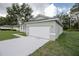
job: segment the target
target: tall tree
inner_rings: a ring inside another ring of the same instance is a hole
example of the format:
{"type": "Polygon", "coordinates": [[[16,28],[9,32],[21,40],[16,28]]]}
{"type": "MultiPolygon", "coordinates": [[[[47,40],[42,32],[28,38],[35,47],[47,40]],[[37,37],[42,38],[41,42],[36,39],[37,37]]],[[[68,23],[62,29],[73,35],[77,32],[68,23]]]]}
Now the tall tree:
{"type": "Polygon", "coordinates": [[[20,5],[17,3],[13,3],[12,6],[7,8],[7,10],[8,16],[14,18],[12,19],[17,19],[18,22],[22,30],[22,24],[24,24],[24,22],[30,21],[28,20],[32,17],[31,13],[33,12],[31,8],[28,4],[22,3],[24,4],[20,5]]]}

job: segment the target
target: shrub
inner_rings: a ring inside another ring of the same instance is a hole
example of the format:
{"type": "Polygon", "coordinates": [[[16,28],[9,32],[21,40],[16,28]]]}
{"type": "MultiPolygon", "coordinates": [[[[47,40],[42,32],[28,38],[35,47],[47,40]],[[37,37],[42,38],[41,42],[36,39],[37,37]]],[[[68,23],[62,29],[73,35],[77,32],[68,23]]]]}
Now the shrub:
{"type": "Polygon", "coordinates": [[[18,30],[12,29],[0,29],[0,31],[16,31],[18,30]]]}

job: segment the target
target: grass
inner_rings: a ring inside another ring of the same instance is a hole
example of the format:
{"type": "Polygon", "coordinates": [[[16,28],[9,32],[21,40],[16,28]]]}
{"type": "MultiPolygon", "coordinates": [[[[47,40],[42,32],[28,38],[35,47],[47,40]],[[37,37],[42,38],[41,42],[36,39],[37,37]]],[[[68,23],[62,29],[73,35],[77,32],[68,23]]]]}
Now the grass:
{"type": "Polygon", "coordinates": [[[32,54],[30,55],[33,56],[79,56],[79,32],[73,31],[70,32],[66,31],[55,41],[50,41],[36,51],[32,54]]]}
{"type": "Polygon", "coordinates": [[[25,36],[26,34],[22,32],[16,31],[0,31],[0,41],[6,40],[14,38],[18,38],[14,35],[12,34],[17,34],[25,36]]]}

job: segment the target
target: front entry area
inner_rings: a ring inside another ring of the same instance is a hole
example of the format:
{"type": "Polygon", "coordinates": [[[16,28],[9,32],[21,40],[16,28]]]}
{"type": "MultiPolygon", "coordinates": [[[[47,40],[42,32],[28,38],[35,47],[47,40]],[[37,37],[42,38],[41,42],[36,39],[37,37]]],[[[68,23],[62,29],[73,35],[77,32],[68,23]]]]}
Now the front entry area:
{"type": "Polygon", "coordinates": [[[40,26],[38,27],[29,27],[29,35],[34,36],[40,38],[49,39],[50,37],[50,27],[48,26],[40,26]]]}

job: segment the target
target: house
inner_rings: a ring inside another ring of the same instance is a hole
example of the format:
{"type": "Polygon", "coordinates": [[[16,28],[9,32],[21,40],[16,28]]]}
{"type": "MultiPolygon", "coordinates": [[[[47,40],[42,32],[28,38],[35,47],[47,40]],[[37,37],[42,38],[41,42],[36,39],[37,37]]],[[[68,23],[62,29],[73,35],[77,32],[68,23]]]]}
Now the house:
{"type": "Polygon", "coordinates": [[[71,21],[72,24],[70,25],[73,25],[77,23],[78,22],[79,22],[78,18],[79,20],[79,4],[76,4],[76,6],[72,7],[70,13],[71,20],[70,18],[70,20],[74,22],[72,23],[71,21]]]}
{"type": "Polygon", "coordinates": [[[63,30],[63,26],[59,20],[59,18],[55,18],[49,17],[42,15],[39,14],[39,15],[32,19],[28,22],[27,21],[24,25],[26,26],[24,28],[27,28],[23,30],[25,31],[23,32],[26,32],[28,35],[33,36],[39,38],[47,39],[55,41],[55,39],[57,39],[58,38],[61,33],[62,35],[63,30]]]}
{"type": "Polygon", "coordinates": [[[77,12],[70,13],[71,19],[71,20],[75,20],[75,24],[78,20],[79,15],[79,11],[75,11],[77,12]]]}

